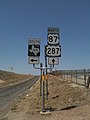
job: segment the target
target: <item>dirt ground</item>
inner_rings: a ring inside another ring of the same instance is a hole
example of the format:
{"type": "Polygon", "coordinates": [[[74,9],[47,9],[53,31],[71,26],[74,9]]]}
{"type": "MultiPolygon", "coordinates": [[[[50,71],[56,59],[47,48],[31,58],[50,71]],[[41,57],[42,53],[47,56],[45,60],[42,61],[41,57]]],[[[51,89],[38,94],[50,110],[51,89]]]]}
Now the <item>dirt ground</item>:
{"type": "Polygon", "coordinates": [[[40,112],[42,109],[42,97],[40,96],[39,81],[35,84],[32,88],[25,92],[25,96],[23,96],[16,102],[18,103],[14,105],[6,116],[1,120],[90,120],[90,90],[85,88],[84,86],[79,86],[73,83],[69,82],[68,82],[64,80],[59,77],[53,76],[54,75],[49,75],[49,96],[48,100],[45,100],[45,108],[49,110],[51,110],[51,114],[45,115],[41,115],[40,112]]]}

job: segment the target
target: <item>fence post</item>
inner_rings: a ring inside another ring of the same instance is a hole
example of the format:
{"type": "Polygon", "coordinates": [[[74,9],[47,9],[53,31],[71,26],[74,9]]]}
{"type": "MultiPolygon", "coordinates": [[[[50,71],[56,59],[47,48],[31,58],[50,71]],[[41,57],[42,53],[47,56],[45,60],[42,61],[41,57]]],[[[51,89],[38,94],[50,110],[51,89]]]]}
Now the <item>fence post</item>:
{"type": "Polygon", "coordinates": [[[84,83],[86,86],[86,70],[84,68],[84,83]]]}
{"type": "Polygon", "coordinates": [[[89,76],[89,72],[90,72],[88,68],[88,71],[87,76],[89,76]]]}
{"type": "Polygon", "coordinates": [[[68,81],[68,72],[67,74],[67,83],[68,81]]]}
{"type": "Polygon", "coordinates": [[[77,69],[76,71],[76,84],[77,82],[77,69]]]}
{"type": "Polygon", "coordinates": [[[72,69],[71,71],[71,82],[72,80],[72,69]]]}
{"type": "Polygon", "coordinates": [[[63,72],[64,78],[65,81],[65,71],[63,72]]]}

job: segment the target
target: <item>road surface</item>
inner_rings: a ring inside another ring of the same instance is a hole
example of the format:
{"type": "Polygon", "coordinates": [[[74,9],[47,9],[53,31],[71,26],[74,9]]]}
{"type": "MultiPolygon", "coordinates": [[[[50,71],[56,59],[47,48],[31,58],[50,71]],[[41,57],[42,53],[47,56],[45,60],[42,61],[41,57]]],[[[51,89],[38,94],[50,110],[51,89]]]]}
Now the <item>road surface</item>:
{"type": "Polygon", "coordinates": [[[23,82],[16,85],[7,86],[7,87],[0,88],[0,119],[2,119],[9,111],[10,110],[13,103],[13,101],[14,103],[16,99],[17,101],[17,99],[20,95],[21,94],[26,90],[31,87],[32,87],[35,82],[36,84],[36,80],[37,81],[39,77],[34,76],[36,77],[33,78],[23,82]]]}

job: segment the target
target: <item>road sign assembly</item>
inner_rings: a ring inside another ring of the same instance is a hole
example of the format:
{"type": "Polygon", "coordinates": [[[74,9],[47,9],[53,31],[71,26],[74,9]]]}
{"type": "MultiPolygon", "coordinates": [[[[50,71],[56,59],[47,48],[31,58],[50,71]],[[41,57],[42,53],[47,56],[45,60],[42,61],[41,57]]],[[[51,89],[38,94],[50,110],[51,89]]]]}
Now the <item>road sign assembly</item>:
{"type": "Polygon", "coordinates": [[[55,58],[57,57],[61,57],[61,48],[60,41],[59,28],[57,27],[48,27],[47,41],[48,45],[45,46],[45,51],[46,55],[48,58],[48,64],[53,65],[51,64],[55,65],[53,64],[58,65],[59,63],[59,58],[55,58]]]}
{"type": "Polygon", "coordinates": [[[40,96],[42,96],[42,109],[41,114],[49,113],[50,111],[49,109],[49,111],[45,109],[45,99],[48,100],[48,94],[49,96],[48,87],[48,81],[47,70],[50,70],[50,73],[54,67],[54,65],[58,65],[59,63],[59,57],[61,57],[61,48],[60,41],[59,28],[57,27],[49,27],[48,30],[47,38],[47,42],[48,44],[46,45],[44,51],[45,49],[45,68],[42,63],[40,63],[40,67],[36,67],[35,64],[39,64],[40,60],[40,39],[38,38],[30,38],[28,42],[28,62],[29,64],[33,64],[33,66],[35,69],[39,69],[41,74],[40,85],[40,96]],[[48,58],[48,63],[50,66],[49,68],[47,65],[47,56],[48,58]],[[46,88],[45,86],[46,84],[46,88]]]}
{"type": "Polygon", "coordinates": [[[40,50],[40,39],[36,38],[31,38],[30,40],[29,38],[28,45],[28,63],[31,64],[39,64],[40,50]]]}

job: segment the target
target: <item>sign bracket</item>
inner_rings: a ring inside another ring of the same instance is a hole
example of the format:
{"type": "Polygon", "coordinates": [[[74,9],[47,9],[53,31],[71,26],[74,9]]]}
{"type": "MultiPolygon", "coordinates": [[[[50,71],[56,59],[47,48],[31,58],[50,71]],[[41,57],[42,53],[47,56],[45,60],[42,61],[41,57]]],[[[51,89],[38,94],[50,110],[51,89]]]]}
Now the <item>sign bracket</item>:
{"type": "MultiPolygon", "coordinates": [[[[40,94],[42,97],[42,112],[46,112],[45,105],[45,81],[46,77],[45,72],[47,69],[52,69],[48,67],[43,67],[43,65],[39,66],[41,67],[36,67],[34,63],[33,66],[35,69],[40,69],[41,71],[41,78],[42,82],[41,80],[42,86],[39,87],[43,90],[40,90],[40,94]],[[43,73],[43,74],[42,75],[42,73],[43,73]]],[[[54,66],[54,64],[52,67],[53,70],[54,66]]]]}
{"type": "Polygon", "coordinates": [[[34,66],[37,64],[33,64],[33,67],[36,69],[44,70],[49,69],[53,69],[54,67],[53,65],[52,68],[46,67],[38,67],[34,66]]]}

